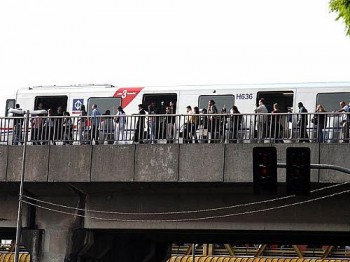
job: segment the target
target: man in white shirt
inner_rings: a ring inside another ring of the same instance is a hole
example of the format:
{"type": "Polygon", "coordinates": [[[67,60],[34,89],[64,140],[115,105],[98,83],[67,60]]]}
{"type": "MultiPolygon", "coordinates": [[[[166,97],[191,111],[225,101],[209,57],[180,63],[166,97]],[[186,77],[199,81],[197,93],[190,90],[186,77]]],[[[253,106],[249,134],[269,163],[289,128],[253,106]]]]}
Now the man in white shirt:
{"type": "Polygon", "coordinates": [[[350,113],[349,106],[343,101],[341,101],[340,104],[341,109],[338,110],[338,112],[344,112],[343,118],[341,119],[342,123],[343,139],[343,143],[349,143],[349,131],[350,113]]]}
{"type": "Polygon", "coordinates": [[[126,138],[125,135],[126,115],[122,107],[120,105],[117,110],[119,110],[118,111],[115,117],[115,124],[116,122],[115,131],[114,144],[118,144],[120,140],[122,142],[120,143],[125,143],[126,138]]]}
{"type": "Polygon", "coordinates": [[[264,142],[264,138],[266,137],[268,125],[267,126],[268,120],[268,116],[262,114],[268,113],[268,111],[266,107],[264,101],[265,103],[264,98],[262,98],[259,100],[259,104],[257,108],[256,106],[255,113],[259,113],[258,114],[256,117],[256,123],[257,133],[258,143],[264,142]]]}

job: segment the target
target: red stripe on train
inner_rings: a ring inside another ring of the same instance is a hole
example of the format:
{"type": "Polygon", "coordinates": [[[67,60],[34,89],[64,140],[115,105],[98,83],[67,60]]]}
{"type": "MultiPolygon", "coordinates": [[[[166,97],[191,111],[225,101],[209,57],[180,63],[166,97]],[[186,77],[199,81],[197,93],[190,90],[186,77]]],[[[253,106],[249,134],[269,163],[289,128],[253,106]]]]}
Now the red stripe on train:
{"type": "Polygon", "coordinates": [[[120,88],[114,93],[113,97],[120,97],[122,100],[122,107],[125,108],[139,93],[143,88],[144,87],[126,87],[124,88],[120,88]]]}
{"type": "Polygon", "coordinates": [[[0,128],[0,131],[12,131],[13,130],[12,126],[11,128],[0,128]]]}

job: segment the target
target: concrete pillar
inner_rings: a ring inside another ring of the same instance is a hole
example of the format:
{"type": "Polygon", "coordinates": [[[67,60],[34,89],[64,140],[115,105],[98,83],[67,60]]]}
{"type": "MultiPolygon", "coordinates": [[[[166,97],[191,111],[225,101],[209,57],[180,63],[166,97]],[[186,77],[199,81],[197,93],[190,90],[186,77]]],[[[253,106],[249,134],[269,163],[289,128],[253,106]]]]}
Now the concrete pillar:
{"type": "MultiPolygon", "coordinates": [[[[72,213],[73,215],[64,214],[59,212],[52,211],[41,209],[37,210],[37,226],[44,231],[43,238],[42,251],[40,255],[40,262],[55,262],[70,261],[74,231],[81,228],[81,221],[77,215],[78,211],[60,208],[56,206],[50,206],[51,209],[72,213]]],[[[43,199],[46,201],[63,204],[68,206],[79,207],[79,197],[73,196],[53,197],[43,199]]]]}
{"type": "Polygon", "coordinates": [[[39,257],[41,242],[43,233],[45,233],[41,230],[35,230],[23,229],[22,232],[22,243],[26,248],[29,252],[31,257],[31,262],[40,262],[39,257]]]}

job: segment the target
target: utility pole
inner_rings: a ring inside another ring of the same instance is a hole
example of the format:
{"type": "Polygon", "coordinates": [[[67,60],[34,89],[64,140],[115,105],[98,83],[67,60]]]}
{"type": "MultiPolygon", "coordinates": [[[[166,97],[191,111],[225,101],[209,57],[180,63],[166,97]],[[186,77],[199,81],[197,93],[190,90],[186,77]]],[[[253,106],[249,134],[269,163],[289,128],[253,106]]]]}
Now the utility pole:
{"type": "Polygon", "coordinates": [[[15,254],[14,261],[17,262],[19,261],[19,244],[21,236],[22,216],[22,200],[23,192],[24,176],[25,172],[26,152],[28,139],[29,121],[29,110],[27,110],[25,119],[24,140],[23,150],[22,159],[22,170],[20,182],[19,198],[18,209],[17,222],[16,231],[15,250],[15,254]]]}

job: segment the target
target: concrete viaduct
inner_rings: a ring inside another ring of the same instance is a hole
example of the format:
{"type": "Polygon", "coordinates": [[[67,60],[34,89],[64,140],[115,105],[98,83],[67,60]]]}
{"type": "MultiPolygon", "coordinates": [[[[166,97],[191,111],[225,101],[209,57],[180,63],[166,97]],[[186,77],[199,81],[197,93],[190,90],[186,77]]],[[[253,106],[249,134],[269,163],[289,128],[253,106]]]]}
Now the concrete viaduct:
{"type": "MultiPolygon", "coordinates": [[[[253,193],[252,151],[254,146],[272,146],[268,144],[245,144],[167,144],[145,145],[63,145],[27,146],[25,164],[24,205],[22,243],[31,253],[32,261],[139,261],[150,256],[156,262],[165,256],[171,242],[245,243],[251,241],[258,243],[311,243],[349,245],[350,226],[349,189],[350,175],[330,170],[311,170],[312,192],[309,196],[285,196],[285,169],[278,169],[278,195],[257,195],[253,193]]],[[[15,234],[18,203],[19,182],[22,171],[23,146],[0,146],[0,238],[13,238],[15,234]]],[[[311,163],[331,164],[350,168],[350,146],[345,144],[275,144],[278,154],[278,162],[285,162],[286,147],[305,146],[311,148],[311,163]]]]}

